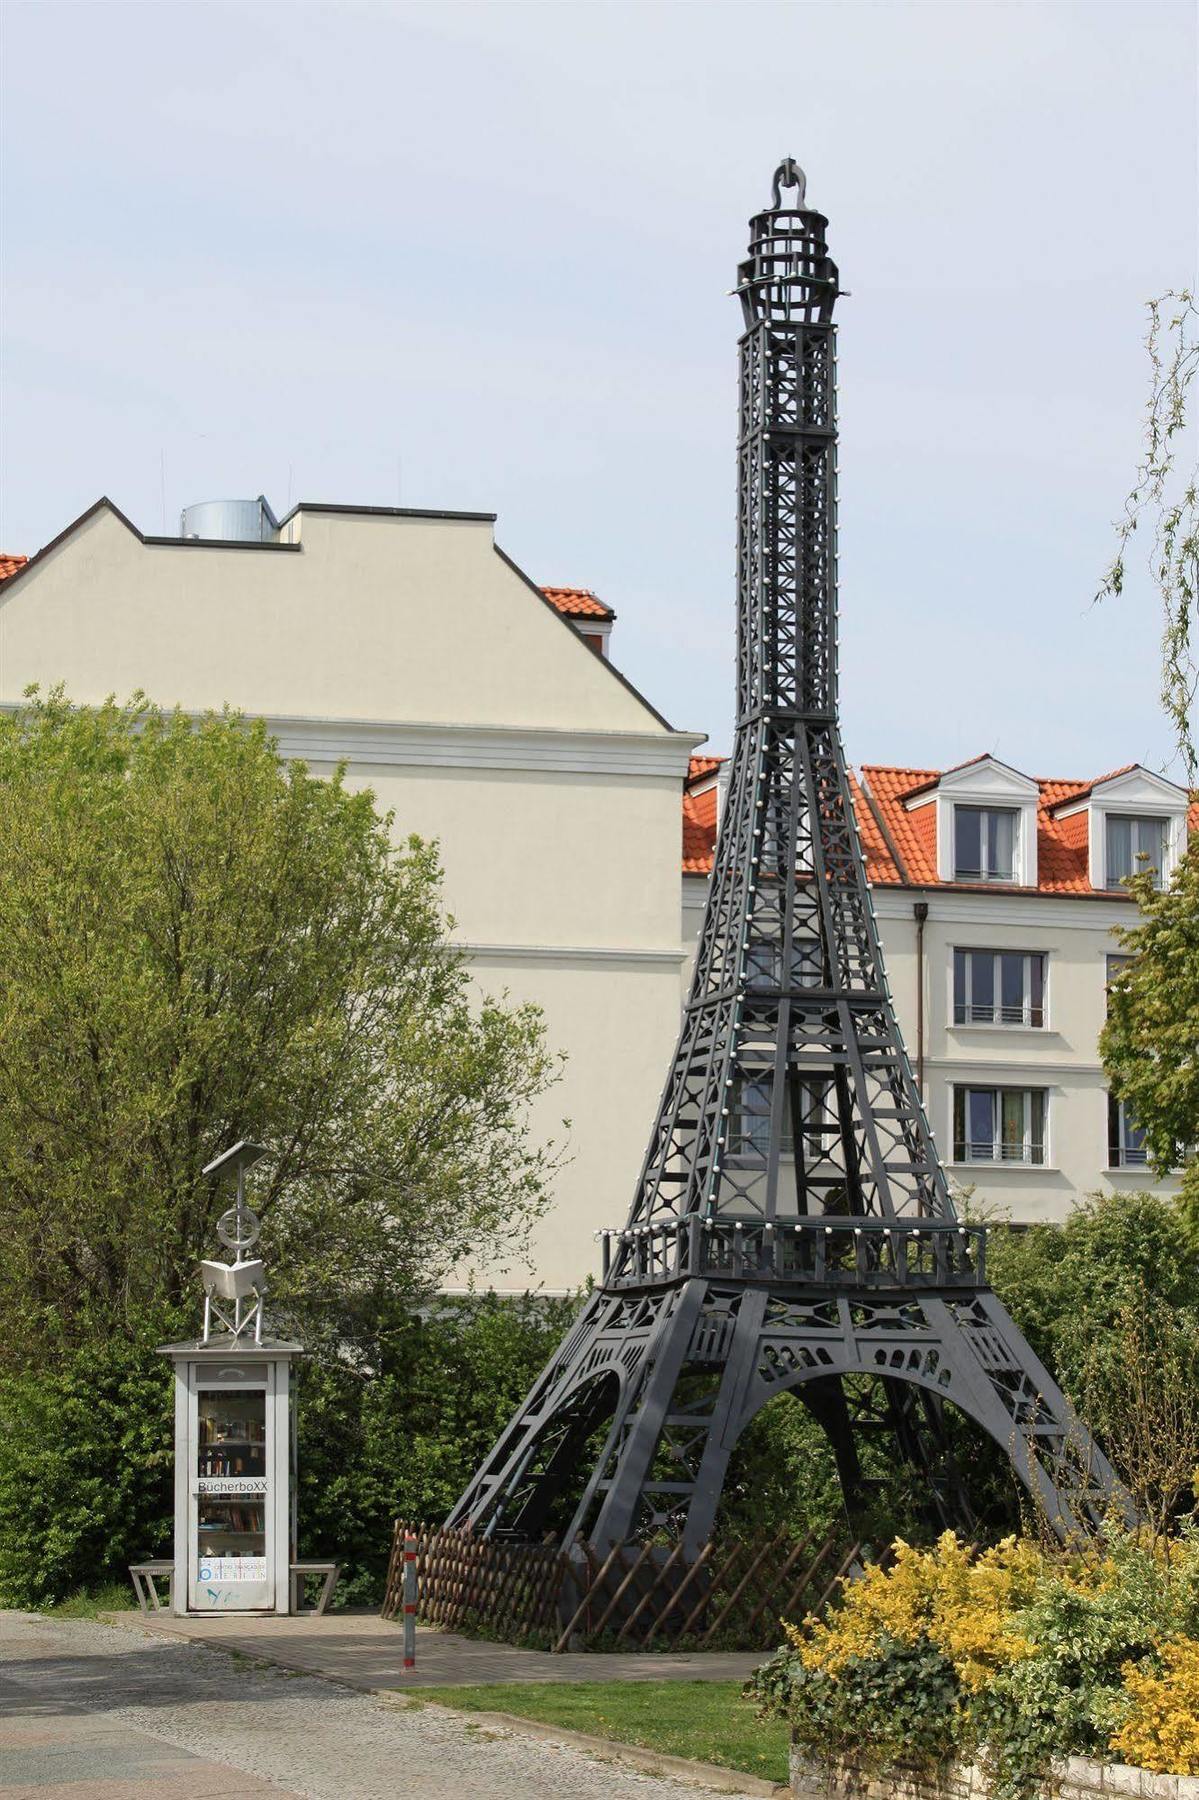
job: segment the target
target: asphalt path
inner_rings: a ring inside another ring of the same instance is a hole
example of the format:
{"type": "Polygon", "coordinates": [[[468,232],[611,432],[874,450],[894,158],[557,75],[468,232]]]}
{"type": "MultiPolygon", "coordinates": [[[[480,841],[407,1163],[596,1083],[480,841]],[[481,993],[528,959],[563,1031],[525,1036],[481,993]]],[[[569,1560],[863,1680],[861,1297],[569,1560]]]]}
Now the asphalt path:
{"type": "Polygon", "coordinates": [[[400,1795],[436,1800],[677,1800],[698,1792],[690,1785],[603,1761],[572,1747],[472,1724],[468,1716],[437,1707],[400,1705],[314,1677],[260,1665],[240,1655],[99,1623],[0,1611],[0,1794],[13,1800],[244,1800],[292,1795],[317,1800],[391,1800],[400,1795]]]}

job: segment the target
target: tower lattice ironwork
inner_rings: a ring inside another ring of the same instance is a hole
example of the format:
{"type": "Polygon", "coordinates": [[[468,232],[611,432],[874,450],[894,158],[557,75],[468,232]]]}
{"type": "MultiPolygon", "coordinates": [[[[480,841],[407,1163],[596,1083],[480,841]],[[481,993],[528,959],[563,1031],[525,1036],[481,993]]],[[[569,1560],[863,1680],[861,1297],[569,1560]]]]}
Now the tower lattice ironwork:
{"type": "Polygon", "coordinates": [[[692,1553],[711,1533],[732,1447],[750,1418],[772,1397],[792,1388],[828,1432],[850,1507],[863,1495],[862,1439],[879,1432],[925,1484],[931,1509],[951,1524],[971,1522],[967,1487],[953,1461],[944,1410],[955,1405],[1002,1446],[1048,1515],[1064,1530],[1102,1511],[1114,1487],[1111,1471],[985,1281],[985,1233],[958,1220],[897,1024],[885,976],[837,718],[836,329],[837,270],[826,249],[826,218],[806,205],[804,173],[788,158],[776,172],[771,206],[753,218],[737,288],[745,323],[739,347],[737,710],[735,744],[690,995],[626,1227],[604,1234],[603,1281],[449,1517],[484,1533],[533,1539],[550,1530],[603,1547],[655,1532],[681,1537],[692,1553]]]}

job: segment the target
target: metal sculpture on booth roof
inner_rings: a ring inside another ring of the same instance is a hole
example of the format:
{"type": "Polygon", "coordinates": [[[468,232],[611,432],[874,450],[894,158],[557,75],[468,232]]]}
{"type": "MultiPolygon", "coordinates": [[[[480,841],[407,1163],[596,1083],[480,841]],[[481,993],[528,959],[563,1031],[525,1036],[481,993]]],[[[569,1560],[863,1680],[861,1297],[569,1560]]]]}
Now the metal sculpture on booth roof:
{"type": "Polygon", "coordinates": [[[931,1511],[947,1524],[970,1525],[970,1499],[945,1428],[945,1406],[956,1406],[999,1443],[1062,1534],[1104,1512],[1116,1485],[1109,1467],[986,1283],[984,1231],[959,1223],[897,1025],[886,980],[839,731],[837,681],[835,303],[841,290],[822,215],[806,206],[804,173],[788,158],[775,173],[772,205],[754,218],[736,292],[741,300],[736,739],[689,998],[626,1228],[605,1234],[602,1283],[449,1517],[481,1534],[529,1539],[582,1536],[598,1550],[637,1538],[672,1536],[692,1556],[711,1533],[730,1455],[744,1426],[771,1397],[792,1389],[829,1434],[850,1512],[866,1497],[860,1443],[880,1432],[923,1482],[931,1511]]]}
{"type": "Polygon", "coordinates": [[[205,1297],[202,1343],[212,1342],[214,1323],[235,1342],[262,1342],[264,1318],[263,1301],[266,1288],[264,1261],[246,1255],[257,1245],[261,1228],[258,1218],[245,1200],[245,1173],[269,1152],[266,1147],[243,1139],[203,1168],[203,1176],[236,1177],[236,1203],[221,1215],[216,1228],[220,1241],[236,1255],[233,1264],[205,1259],[199,1266],[205,1297]]]}

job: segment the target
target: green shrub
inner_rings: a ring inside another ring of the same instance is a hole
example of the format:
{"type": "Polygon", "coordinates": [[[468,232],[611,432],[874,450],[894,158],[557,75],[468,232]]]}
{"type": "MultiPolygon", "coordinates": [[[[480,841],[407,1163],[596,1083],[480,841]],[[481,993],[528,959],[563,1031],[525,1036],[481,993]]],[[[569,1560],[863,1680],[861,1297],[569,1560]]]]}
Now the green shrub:
{"type": "Polygon", "coordinates": [[[119,1339],[74,1351],[60,1363],[0,1379],[0,1604],[37,1608],[113,1580],[125,1580],[129,1562],[170,1553],[173,1511],[173,1390],[171,1366],[148,1345],[119,1339]]]}
{"type": "Polygon", "coordinates": [[[884,1637],[872,1656],[851,1659],[837,1674],[805,1666],[790,1647],[782,1649],[755,1674],[748,1690],[759,1702],[765,1716],[784,1716],[790,1721],[794,1743],[808,1756],[819,1759],[865,1756],[871,1766],[884,1772],[898,1763],[937,1763],[952,1756],[957,1745],[959,1686],[952,1662],[924,1638],[911,1645],[884,1637]]]}
{"type": "Polygon", "coordinates": [[[341,1605],[381,1600],[395,1518],[435,1522],[445,1516],[559,1342],[577,1310],[578,1300],[488,1295],[441,1302],[432,1317],[399,1314],[380,1334],[377,1364],[369,1372],[327,1357],[301,1367],[298,1380],[299,1529],[301,1552],[308,1557],[339,1557],[347,1566],[339,1591],[341,1605]]]}

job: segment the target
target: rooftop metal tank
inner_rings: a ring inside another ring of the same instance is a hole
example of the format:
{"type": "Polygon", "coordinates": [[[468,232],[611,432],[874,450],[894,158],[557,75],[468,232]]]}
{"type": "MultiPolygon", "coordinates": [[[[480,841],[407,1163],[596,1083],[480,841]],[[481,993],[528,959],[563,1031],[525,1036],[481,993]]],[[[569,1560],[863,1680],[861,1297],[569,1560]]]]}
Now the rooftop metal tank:
{"type": "Polygon", "coordinates": [[[278,523],[263,495],[253,499],[226,499],[197,503],[184,508],[181,515],[180,534],[185,539],[247,543],[276,541],[278,534],[278,523]]]}

